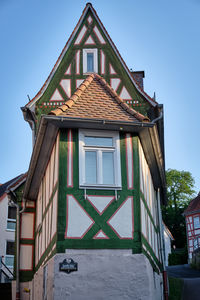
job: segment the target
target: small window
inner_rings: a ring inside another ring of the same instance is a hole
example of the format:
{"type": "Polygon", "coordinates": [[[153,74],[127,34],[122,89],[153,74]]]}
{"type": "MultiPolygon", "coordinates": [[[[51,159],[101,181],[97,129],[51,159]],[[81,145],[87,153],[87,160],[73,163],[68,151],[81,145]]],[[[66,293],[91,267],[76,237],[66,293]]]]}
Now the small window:
{"type": "Polygon", "coordinates": [[[13,268],[14,264],[14,259],[15,249],[15,245],[14,241],[6,241],[6,250],[5,263],[7,267],[13,268]]]}
{"type": "Polygon", "coordinates": [[[89,73],[98,73],[98,64],[97,60],[98,56],[98,52],[97,49],[83,49],[83,72],[84,74],[89,73]]]}
{"type": "Polygon", "coordinates": [[[8,212],[7,225],[7,229],[13,231],[15,231],[16,223],[16,207],[14,207],[8,206],[8,212]]]}
{"type": "Polygon", "coordinates": [[[87,53],[87,72],[94,72],[94,53],[87,53]]]}
{"type": "Polygon", "coordinates": [[[91,131],[79,130],[79,164],[80,186],[87,187],[87,186],[92,187],[121,187],[121,180],[120,157],[120,151],[119,134],[115,132],[91,131]]]}
{"type": "Polygon", "coordinates": [[[199,216],[193,218],[194,224],[194,229],[200,228],[199,216]]]}

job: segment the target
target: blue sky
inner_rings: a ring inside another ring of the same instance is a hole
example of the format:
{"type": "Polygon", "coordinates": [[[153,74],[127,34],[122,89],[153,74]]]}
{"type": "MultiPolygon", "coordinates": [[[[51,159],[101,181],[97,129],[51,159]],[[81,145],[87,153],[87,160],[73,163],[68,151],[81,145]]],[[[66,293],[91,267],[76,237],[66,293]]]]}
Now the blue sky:
{"type": "MultiPolygon", "coordinates": [[[[200,73],[200,0],[141,0],[127,0],[121,1],[111,0],[91,1],[91,2],[112,39],[129,68],[145,71],[144,87],[146,92],[151,96],[156,92],[157,101],[164,104],[165,118],[165,146],[166,168],[174,168],[180,170],[190,171],[195,179],[197,192],[200,188],[200,163],[199,153],[200,143],[199,132],[200,128],[199,121],[200,100],[199,93],[200,73]]],[[[78,20],[87,1],[49,0],[0,0],[0,37],[1,41],[0,54],[0,64],[1,68],[0,77],[1,94],[0,139],[0,184],[7,181],[28,169],[32,148],[31,131],[28,124],[24,121],[20,108],[28,102],[27,94],[32,99],[44,83],[78,20]]]]}

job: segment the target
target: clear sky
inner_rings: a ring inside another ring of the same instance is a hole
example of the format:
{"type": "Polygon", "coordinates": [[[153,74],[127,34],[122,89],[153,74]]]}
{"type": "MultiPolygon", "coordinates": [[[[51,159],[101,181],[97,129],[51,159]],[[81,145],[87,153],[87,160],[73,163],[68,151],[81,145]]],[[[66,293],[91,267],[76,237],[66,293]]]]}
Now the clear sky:
{"type": "MultiPolygon", "coordinates": [[[[190,171],[195,179],[197,192],[200,190],[200,151],[199,122],[200,98],[199,94],[200,84],[200,0],[122,0],[93,0],[92,4],[123,58],[130,69],[145,71],[144,89],[151,97],[155,91],[157,102],[164,104],[165,118],[165,146],[166,168],[174,168],[180,170],[190,171]]],[[[33,98],[45,81],[76,24],[87,2],[83,0],[17,0],[0,0],[0,84],[1,90],[0,97],[0,183],[3,183],[20,174],[27,171],[31,155],[32,147],[31,131],[28,124],[24,121],[20,107],[24,106],[28,101],[27,95],[33,98]]]]}

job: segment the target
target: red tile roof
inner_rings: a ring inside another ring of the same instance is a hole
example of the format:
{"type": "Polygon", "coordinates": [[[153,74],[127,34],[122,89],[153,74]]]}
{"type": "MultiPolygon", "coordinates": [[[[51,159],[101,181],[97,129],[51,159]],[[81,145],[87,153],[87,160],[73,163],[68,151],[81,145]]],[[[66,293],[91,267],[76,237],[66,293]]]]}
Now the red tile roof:
{"type": "Polygon", "coordinates": [[[144,116],[128,106],[100,75],[96,74],[90,74],[84,81],[75,92],[70,99],[66,101],[63,105],[54,110],[49,113],[51,115],[80,118],[87,118],[107,120],[117,121],[132,122],[147,122],[149,121],[148,117],[144,116]]]}
{"type": "Polygon", "coordinates": [[[198,196],[192,200],[189,204],[187,208],[184,212],[184,214],[188,214],[193,212],[200,211],[200,191],[198,195],[198,196]]]}
{"type": "Polygon", "coordinates": [[[0,185],[0,200],[1,200],[5,197],[7,193],[6,192],[8,188],[13,188],[27,176],[27,173],[23,174],[22,174],[16,177],[5,183],[0,185]]]}

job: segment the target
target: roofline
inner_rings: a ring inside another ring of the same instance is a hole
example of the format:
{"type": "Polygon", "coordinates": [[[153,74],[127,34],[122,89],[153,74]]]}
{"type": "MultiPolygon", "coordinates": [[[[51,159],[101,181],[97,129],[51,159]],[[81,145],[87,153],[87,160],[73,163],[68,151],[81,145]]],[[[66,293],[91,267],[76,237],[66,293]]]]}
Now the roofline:
{"type": "Polygon", "coordinates": [[[115,53],[119,59],[126,71],[130,79],[139,93],[154,107],[159,103],[156,102],[146,93],[138,86],[131,74],[131,72],[128,68],[126,64],[120,54],[117,48],[113,42],[101,21],[91,3],[87,3],[78,22],[68,40],[63,49],[54,66],[47,79],[42,87],[33,99],[24,106],[29,108],[43,95],[47,88],[50,82],[58,68],[65,54],[68,49],[82,22],[89,9],[93,12],[94,15],[106,37],[110,43],[115,53]]]}
{"type": "Polygon", "coordinates": [[[183,215],[186,216],[192,215],[195,214],[200,213],[200,209],[192,211],[183,212],[183,215]]]}
{"type": "Polygon", "coordinates": [[[175,240],[171,232],[167,226],[164,222],[165,221],[161,221],[163,222],[165,232],[166,232],[171,239],[171,240],[175,240]]]}
{"type": "Polygon", "coordinates": [[[7,193],[11,190],[13,191],[17,189],[20,185],[26,181],[27,173],[23,173],[25,174],[20,175],[20,177],[14,182],[10,184],[7,188],[5,192],[7,193]]]}

